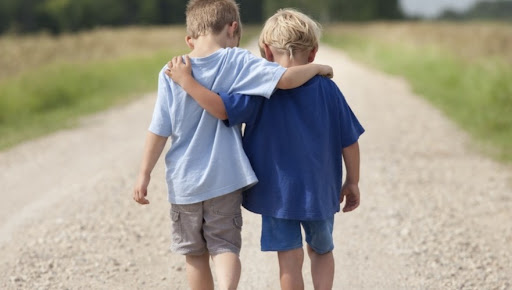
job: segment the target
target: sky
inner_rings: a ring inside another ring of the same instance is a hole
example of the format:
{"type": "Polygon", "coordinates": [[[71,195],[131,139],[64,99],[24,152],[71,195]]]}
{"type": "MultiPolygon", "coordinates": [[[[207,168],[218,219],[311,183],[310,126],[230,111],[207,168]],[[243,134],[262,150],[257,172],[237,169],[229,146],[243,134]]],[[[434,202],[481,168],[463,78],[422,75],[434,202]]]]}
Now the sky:
{"type": "Polygon", "coordinates": [[[415,15],[419,16],[432,18],[438,16],[445,10],[449,8],[458,12],[466,10],[475,4],[479,0],[399,0],[402,8],[404,12],[408,15],[415,15]]]}

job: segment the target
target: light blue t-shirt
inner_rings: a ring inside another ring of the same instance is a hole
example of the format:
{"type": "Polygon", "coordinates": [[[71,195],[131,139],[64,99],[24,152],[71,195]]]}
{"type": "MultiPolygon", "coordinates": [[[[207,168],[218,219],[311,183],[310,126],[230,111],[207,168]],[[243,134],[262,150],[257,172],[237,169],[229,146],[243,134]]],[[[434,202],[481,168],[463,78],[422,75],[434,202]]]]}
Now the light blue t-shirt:
{"type": "MultiPolygon", "coordinates": [[[[171,138],[171,146],[165,157],[166,169],[166,179],[168,187],[168,200],[175,204],[187,204],[199,202],[223,195],[256,183],[257,179],[245,154],[241,141],[240,126],[228,127],[200,107],[184,90],[165,75],[166,65],[159,73],[158,96],[149,130],[155,134],[171,138]]],[[[192,74],[200,84],[215,92],[238,93],[252,95],[259,95],[269,98],[286,69],[276,64],[255,56],[246,50],[238,48],[225,48],[203,58],[191,58],[192,74]]]]}

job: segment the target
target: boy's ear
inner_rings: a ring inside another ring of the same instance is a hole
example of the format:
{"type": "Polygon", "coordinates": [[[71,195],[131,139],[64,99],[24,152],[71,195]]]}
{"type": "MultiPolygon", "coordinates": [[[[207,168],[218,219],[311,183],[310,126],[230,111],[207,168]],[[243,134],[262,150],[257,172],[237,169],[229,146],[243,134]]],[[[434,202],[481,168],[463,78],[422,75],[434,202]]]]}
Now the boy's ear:
{"type": "Polygon", "coordinates": [[[232,23],[228,25],[228,33],[230,37],[234,37],[237,30],[239,26],[238,22],[234,21],[232,23]]]}
{"type": "Polygon", "coordinates": [[[194,48],[194,41],[193,41],[194,39],[190,36],[187,35],[185,38],[185,41],[188,47],[193,50],[194,48]]]}
{"type": "Polygon", "coordinates": [[[263,44],[263,49],[265,54],[265,58],[269,61],[273,62],[274,61],[274,57],[272,52],[270,48],[267,44],[263,44]]]}
{"type": "Polygon", "coordinates": [[[312,49],[309,54],[308,57],[308,63],[309,63],[313,62],[316,56],[316,54],[318,50],[317,46],[316,48],[312,49]]]}

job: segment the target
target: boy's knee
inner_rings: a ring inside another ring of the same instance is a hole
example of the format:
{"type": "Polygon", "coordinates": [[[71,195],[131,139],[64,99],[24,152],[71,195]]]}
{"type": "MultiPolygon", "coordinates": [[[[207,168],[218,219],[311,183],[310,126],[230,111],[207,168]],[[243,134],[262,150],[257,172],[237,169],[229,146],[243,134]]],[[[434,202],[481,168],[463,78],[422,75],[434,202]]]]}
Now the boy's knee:
{"type": "Polygon", "coordinates": [[[313,255],[321,256],[326,255],[332,253],[333,249],[316,249],[312,248],[308,243],[307,248],[308,253],[310,256],[313,255]]]}

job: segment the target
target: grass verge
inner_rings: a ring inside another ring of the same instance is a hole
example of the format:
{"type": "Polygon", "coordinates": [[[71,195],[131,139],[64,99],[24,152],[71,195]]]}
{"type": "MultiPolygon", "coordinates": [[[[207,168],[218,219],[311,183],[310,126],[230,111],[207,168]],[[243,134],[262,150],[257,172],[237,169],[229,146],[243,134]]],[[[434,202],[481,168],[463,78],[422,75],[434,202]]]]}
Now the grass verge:
{"type": "Polygon", "coordinates": [[[134,98],[145,92],[156,90],[158,72],[171,56],[184,53],[186,51],[162,51],[149,56],[124,58],[108,61],[99,61],[90,63],[62,64],[51,64],[35,70],[23,73],[15,78],[4,79],[0,84],[0,149],[4,149],[27,139],[38,137],[53,131],[75,125],[79,116],[99,111],[134,98]]]}
{"type": "Polygon", "coordinates": [[[477,61],[468,61],[457,56],[455,51],[450,51],[434,45],[425,45],[419,46],[406,43],[392,43],[369,37],[362,37],[356,34],[346,33],[341,34],[334,31],[328,31],[325,35],[323,40],[329,44],[347,51],[354,58],[376,67],[389,73],[404,76],[412,86],[414,92],[425,97],[474,137],[480,149],[502,161],[512,163],[512,66],[499,57],[487,58],[481,58],[477,61]]]}

